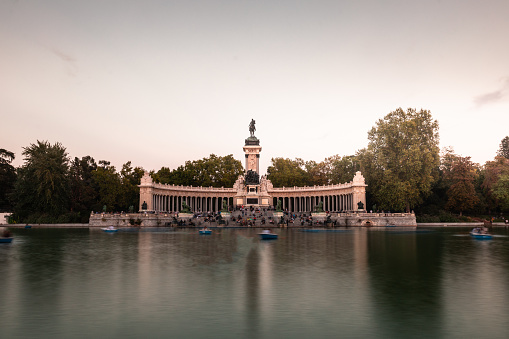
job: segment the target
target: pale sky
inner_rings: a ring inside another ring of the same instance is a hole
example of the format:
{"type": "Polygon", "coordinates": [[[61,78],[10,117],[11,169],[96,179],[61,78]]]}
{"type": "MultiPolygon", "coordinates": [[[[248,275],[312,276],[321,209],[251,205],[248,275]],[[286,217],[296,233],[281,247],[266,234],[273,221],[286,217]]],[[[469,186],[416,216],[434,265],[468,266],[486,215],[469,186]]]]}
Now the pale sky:
{"type": "Polygon", "coordinates": [[[428,109],[439,123],[441,147],[452,146],[457,153],[481,164],[494,158],[502,139],[509,134],[509,0],[382,1],[376,0],[341,1],[257,0],[192,1],[0,0],[0,147],[16,153],[15,167],[23,163],[22,148],[39,140],[62,143],[72,158],[90,155],[97,161],[108,160],[119,169],[127,160],[147,170],[158,170],[163,166],[173,169],[189,160],[199,160],[213,153],[219,156],[231,154],[244,164],[243,147],[251,118],[256,120],[256,135],[261,141],[261,173],[265,173],[272,157],[302,158],[319,162],[332,155],[351,155],[368,145],[367,134],[377,121],[398,107],[428,109]]]}

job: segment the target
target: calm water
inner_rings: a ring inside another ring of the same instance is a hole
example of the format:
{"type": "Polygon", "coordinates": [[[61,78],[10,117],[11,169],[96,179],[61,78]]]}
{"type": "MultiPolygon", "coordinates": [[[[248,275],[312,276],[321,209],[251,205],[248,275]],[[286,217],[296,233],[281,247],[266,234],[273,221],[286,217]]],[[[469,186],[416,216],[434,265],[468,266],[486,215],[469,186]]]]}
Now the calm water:
{"type": "Polygon", "coordinates": [[[155,232],[106,234],[99,230],[15,229],[13,244],[0,244],[0,338],[340,338],[509,338],[509,238],[506,229],[495,230],[494,240],[474,240],[467,235],[468,229],[443,229],[430,232],[402,232],[359,229],[345,232],[323,233],[307,233],[296,230],[278,230],[280,237],[277,241],[259,242],[255,230],[228,229],[215,231],[211,236],[200,236],[193,230],[178,232],[155,232]]]}

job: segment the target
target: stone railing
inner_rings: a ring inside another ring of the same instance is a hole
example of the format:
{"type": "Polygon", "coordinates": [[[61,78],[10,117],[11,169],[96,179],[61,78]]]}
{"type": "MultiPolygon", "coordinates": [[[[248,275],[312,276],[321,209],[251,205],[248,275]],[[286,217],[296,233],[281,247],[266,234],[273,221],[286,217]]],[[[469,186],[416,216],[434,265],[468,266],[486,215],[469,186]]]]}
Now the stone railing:
{"type": "Polygon", "coordinates": [[[298,186],[290,187],[273,187],[267,191],[272,192],[282,192],[286,191],[289,192],[293,192],[298,191],[296,192],[305,191],[312,191],[329,190],[342,189],[349,188],[353,187],[351,183],[343,183],[345,184],[325,185],[320,185],[297,187],[298,186]]]}
{"type": "Polygon", "coordinates": [[[195,186],[173,185],[161,184],[157,183],[153,183],[151,186],[154,188],[169,190],[189,191],[198,192],[223,192],[234,193],[237,191],[233,188],[215,187],[209,186],[211,187],[204,187],[200,186],[196,187],[195,186]]]}
{"type": "Polygon", "coordinates": [[[343,216],[350,217],[354,216],[359,217],[404,217],[415,216],[415,214],[413,213],[379,213],[357,212],[353,211],[351,212],[343,212],[345,213],[333,212],[331,214],[332,216],[343,217],[343,216]]]}

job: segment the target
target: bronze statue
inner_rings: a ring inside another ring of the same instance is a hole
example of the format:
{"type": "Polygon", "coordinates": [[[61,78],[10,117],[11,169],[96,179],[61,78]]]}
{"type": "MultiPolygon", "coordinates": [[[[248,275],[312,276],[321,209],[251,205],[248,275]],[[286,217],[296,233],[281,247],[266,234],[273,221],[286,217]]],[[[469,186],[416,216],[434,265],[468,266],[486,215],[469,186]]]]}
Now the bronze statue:
{"type": "Polygon", "coordinates": [[[253,137],[254,137],[254,133],[256,130],[255,124],[255,120],[253,119],[252,119],[249,125],[250,136],[253,137]]]}
{"type": "Polygon", "coordinates": [[[190,206],[184,201],[182,203],[182,207],[180,213],[192,213],[191,210],[190,206]]]}
{"type": "Polygon", "coordinates": [[[255,185],[259,184],[259,174],[252,170],[248,170],[245,176],[245,184],[248,185],[255,185]]]}
{"type": "Polygon", "coordinates": [[[276,208],[276,212],[282,212],[281,200],[278,199],[277,202],[276,208]]]}
{"type": "Polygon", "coordinates": [[[321,201],[314,207],[314,211],[317,213],[321,213],[324,212],[323,207],[323,202],[321,201]]]}

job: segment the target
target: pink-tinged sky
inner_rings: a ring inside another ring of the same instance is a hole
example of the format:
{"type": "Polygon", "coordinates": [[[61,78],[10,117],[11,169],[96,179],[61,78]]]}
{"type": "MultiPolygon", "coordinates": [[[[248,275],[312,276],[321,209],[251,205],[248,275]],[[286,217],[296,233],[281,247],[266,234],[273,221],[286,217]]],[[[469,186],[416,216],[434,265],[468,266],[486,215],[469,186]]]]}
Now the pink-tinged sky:
{"type": "Polygon", "coordinates": [[[256,136],[262,141],[261,168],[264,173],[272,157],[297,157],[318,162],[331,155],[351,155],[368,145],[367,133],[380,118],[399,107],[428,108],[440,125],[441,147],[452,146],[456,152],[479,163],[493,159],[501,141],[509,132],[509,1],[407,1],[298,1],[228,1],[67,1],[16,1],[2,0],[0,4],[0,110],[1,122],[0,147],[16,153],[15,167],[23,163],[22,148],[39,140],[63,143],[71,157],[93,156],[96,161],[107,160],[117,167],[128,161],[147,170],[157,170],[164,166],[175,168],[187,161],[214,155],[232,155],[243,162],[242,146],[249,135],[248,124],[253,117],[257,123],[256,136]]]}

